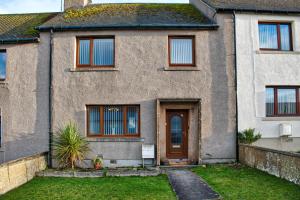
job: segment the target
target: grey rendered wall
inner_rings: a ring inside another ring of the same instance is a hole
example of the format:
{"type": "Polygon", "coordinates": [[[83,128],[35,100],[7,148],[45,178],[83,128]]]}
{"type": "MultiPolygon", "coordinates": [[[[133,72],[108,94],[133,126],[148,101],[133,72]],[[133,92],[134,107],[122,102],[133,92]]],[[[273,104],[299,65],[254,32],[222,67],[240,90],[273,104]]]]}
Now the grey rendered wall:
{"type": "MultiPolygon", "coordinates": [[[[202,159],[215,162],[235,159],[235,106],[234,75],[233,26],[231,16],[220,16],[220,28],[216,31],[109,31],[87,32],[67,32],[54,34],[54,48],[53,57],[54,75],[53,79],[54,89],[54,130],[71,120],[78,123],[81,133],[86,136],[86,104],[141,104],[141,135],[145,143],[156,144],[156,98],[202,98],[202,159]],[[116,66],[114,70],[102,70],[80,71],[75,68],[76,37],[85,35],[115,35],[116,66]],[[196,69],[186,68],[182,71],[172,71],[168,66],[168,35],[196,35],[196,69]]],[[[89,137],[93,151],[89,156],[91,158],[97,154],[103,154],[104,159],[137,160],[141,159],[141,141],[135,142],[101,142],[89,137]]]]}
{"type": "Polygon", "coordinates": [[[0,162],[5,162],[23,157],[29,156],[48,151],[48,73],[49,53],[48,36],[43,34],[41,35],[41,43],[12,45],[1,45],[0,49],[7,49],[7,78],[4,82],[0,82],[0,106],[2,114],[2,145],[0,149],[0,162]]]}

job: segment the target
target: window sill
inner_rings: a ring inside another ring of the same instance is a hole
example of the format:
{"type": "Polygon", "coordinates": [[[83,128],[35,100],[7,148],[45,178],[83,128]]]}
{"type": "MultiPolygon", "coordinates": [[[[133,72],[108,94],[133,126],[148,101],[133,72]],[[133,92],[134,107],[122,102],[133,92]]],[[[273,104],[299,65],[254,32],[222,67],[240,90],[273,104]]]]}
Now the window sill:
{"type": "Polygon", "coordinates": [[[180,66],[176,67],[166,67],[162,69],[165,71],[200,71],[200,70],[199,68],[195,66],[191,67],[185,67],[180,66]]]}
{"type": "Polygon", "coordinates": [[[266,117],[262,118],[262,121],[300,121],[300,117],[298,116],[294,117],[290,117],[288,116],[286,117],[266,117]]]}
{"type": "Polygon", "coordinates": [[[72,72],[94,72],[109,71],[119,71],[119,69],[115,68],[70,68],[69,71],[72,72]]]}
{"type": "Polygon", "coordinates": [[[109,138],[93,137],[87,137],[87,141],[90,142],[144,142],[144,138],[109,138]]]}
{"type": "Polygon", "coordinates": [[[272,50],[258,50],[257,49],[256,54],[286,54],[299,55],[300,53],[300,51],[288,51],[272,50]]]}
{"type": "Polygon", "coordinates": [[[0,87],[6,87],[8,84],[9,83],[5,80],[0,80],[0,87]]]}

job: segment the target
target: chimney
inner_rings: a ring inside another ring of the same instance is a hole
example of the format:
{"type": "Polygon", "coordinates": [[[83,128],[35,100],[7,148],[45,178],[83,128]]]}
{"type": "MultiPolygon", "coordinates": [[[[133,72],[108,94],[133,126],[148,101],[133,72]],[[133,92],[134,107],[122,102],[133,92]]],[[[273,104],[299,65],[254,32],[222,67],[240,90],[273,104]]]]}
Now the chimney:
{"type": "Polygon", "coordinates": [[[88,4],[92,2],[92,0],[64,0],[64,10],[66,10],[70,8],[80,8],[84,7],[88,4]]]}

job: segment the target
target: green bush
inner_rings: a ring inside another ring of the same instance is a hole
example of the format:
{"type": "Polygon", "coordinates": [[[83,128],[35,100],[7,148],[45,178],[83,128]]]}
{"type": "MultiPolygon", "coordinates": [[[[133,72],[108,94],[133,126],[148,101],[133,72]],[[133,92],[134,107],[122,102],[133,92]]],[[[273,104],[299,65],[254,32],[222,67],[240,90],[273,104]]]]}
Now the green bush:
{"type": "Polygon", "coordinates": [[[238,133],[239,142],[242,143],[246,144],[250,144],[256,141],[261,138],[261,134],[259,133],[255,134],[255,129],[248,128],[250,129],[247,129],[243,131],[238,133]]]}
{"type": "Polygon", "coordinates": [[[67,124],[64,128],[59,129],[59,131],[54,135],[53,146],[54,154],[54,158],[57,159],[58,163],[59,163],[60,167],[71,167],[73,170],[77,161],[81,161],[83,160],[85,156],[90,150],[88,143],[85,138],[80,135],[77,126],[73,123],[69,122],[71,123],[67,124]]]}

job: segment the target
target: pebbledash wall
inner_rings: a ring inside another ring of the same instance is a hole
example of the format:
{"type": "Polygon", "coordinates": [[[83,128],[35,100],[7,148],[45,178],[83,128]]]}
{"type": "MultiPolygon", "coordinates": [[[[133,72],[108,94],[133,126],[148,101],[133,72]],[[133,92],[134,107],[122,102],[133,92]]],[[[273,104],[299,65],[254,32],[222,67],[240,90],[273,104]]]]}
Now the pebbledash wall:
{"type": "Polygon", "coordinates": [[[108,165],[110,160],[117,160],[117,165],[136,165],[141,163],[141,143],[156,144],[156,99],[161,98],[198,98],[202,100],[201,121],[201,133],[202,149],[199,162],[226,162],[235,160],[236,137],[235,120],[234,51],[233,38],[233,23],[231,15],[224,15],[219,18],[220,29],[213,30],[192,31],[188,30],[180,31],[158,30],[154,31],[105,31],[83,32],[55,32],[53,38],[54,43],[53,58],[53,85],[54,89],[53,100],[53,124],[54,130],[70,120],[74,120],[78,124],[81,133],[86,137],[86,104],[139,104],[141,109],[141,138],[134,140],[104,140],[93,138],[88,138],[92,151],[87,158],[91,159],[98,154],[102,154],[108,165]],[[75,68],[76,54],[76,36],[84,36],[115,35],[115,68],[111,70],[101,70],[81,71],[75,68]],[[186,68],[174,71],[168,67],[168,35],[194,35],[196,40],[196,68],[186,68]]]}
{"type": "Polygon", "coordinates": [[[0,151],[0,164],[23,157],[29,156],[48,151],[49,144],[48,133],[48,118],[49,114],[48,109],[48,91],[49,86],[48,82],[49,58],[49,36],[44,34],[40,39],[39,43],[4,45],[0,45],[0,49],[6,49],[7,53],[6,76],[6,81],[0,81],[0,104],[2,123],[2,141],[0,151]]]}
{"type": "Polygon", "coordinates": [[[278,14],[274,15],[244,14],[236,13],[236,40],[237,50],[236,54],[237,58],[237,85],[238,107],[238,125],[239,131],[249,128],[256,128],[257,131],[261,132],[263,138],[274,138],[279,137],[279,125],[284,122],[292,124],[292,137],[300,137],[300,117],[266,117],[265,110],[265,90],[266,86],[271,85],[289,86],[290,85],[300,85],[300,36],[300,15],[282,15],[278,14]],[[293,42],[294,52],[267,51],[259,51],[259,39],[258,22],[260,21],[277,21],[292,22],[293,42]]]}

